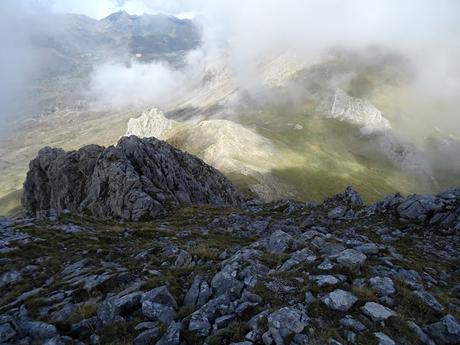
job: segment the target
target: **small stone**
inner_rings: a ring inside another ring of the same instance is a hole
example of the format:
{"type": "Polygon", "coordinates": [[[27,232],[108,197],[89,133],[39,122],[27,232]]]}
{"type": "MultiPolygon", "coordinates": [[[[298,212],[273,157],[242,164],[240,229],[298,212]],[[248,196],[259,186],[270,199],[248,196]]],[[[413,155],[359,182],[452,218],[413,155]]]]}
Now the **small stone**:
{"type": "Polygon", "coordinates": [[[272,313],[268,317],[268,325],[270,334],[276,344],[284,344],[284,338],[292,334],[296,334],[302,332],[309,320],[308,316],[302,311],[298,309],[289,307],[284,307],[272,313]]]}
{"type": "Polygon", "coordinates": [[[94,334],[92,335],[91,335],[89,339],[90,343],[90,345],[96,345],[100,344],[100,337],[98,335],[94,334]]]}
{"type": "Polygon", "coordinates": [[[317,268],[323,271],[328,271],[334,268],[334,264],[327,259],[324,260],[324,261],[317,266],[317,268]]]}
{"type": "Polygon", "coordinates": [[[142,313],[148,318],[153,321],[159,320],[168,326],[175,318],[176,314],[173,308],[169,306],[162,304],[157,303],[147,300],[142,303],[142,313]]]}
{"type": "Polygon", "coordinates": [[[211,329],[211,324],[208,318],[204,315],[197,313],[198,314],[193,313],[192,316],[191,321],[190,319],[188,330],[197,334],[201,336],[208,336],[211,329]]]}
{"type": "Polygon", "coordinates": [[[166,286],[162,286],[153,289],[147,292],[146,292],[142,295],[141,302],[147,301],[154,302],[168,306],[172,308],[177,309],[177,303],[172,295],[171,295],[166,286]]]}
{"type": "Polygon", "coordinates": [[[376,332],[374,334],[378,340],[378,345],[396,345],[396,343],[389,337],[385,334],[381,332],[376,332]]]}
{"type": "Polygon", "coordinates": [[[328,218],[333,219],[337,219],[341,218],[346,214],[347,208],[342,206],[339,206],[335,208],[328,212],[328,218]]]}
{"type": "Polygon", "coordinates": [[[192,265],[193,259],[190,253],[184,250],[180,250],[179,254],[178,254],[174,264],[175,267],[186,267],[192,265]]]}
{"type": "Polygon", "coordinates": [[[429,337],[416,323],[412,321],[408,321],[407,323],[409,327],[410,328],[411,328],[418,337],[423,344],[433,345],[434,344],[432,340],[429,337]]]}
{"type": "Polygon", "coordinates": [[[149,329],[141,333],[133,340],[133,344],[136,345],[149,345],[153,343],[158,338],[160,334],[160,328],[155,328],[153,329],[149,329]]]}
{"type": "Polygon", "coordinates": [[[66,303],[61,309],[55,312],[51,315],[51,319],[56,322],[56,321],[60,322],[64,322],[70,319],[76,309],[75,305],[74,305],[70,303],[66,303]]]}
{"type": "Polygon", "coordinates": [[[336,261],[343,266],[348,268],[353,271],[359,271],[359,270],[367,259],[366,255],[356,250],[352,249],[347,249],[343,251],[337,256],[336,261]]]}
{"type": "Polygon", "coordinates": [[[40,321],[24,321],[18,325],[22,333],[24,333],[34,339],[48,339],[53,337],[57,335],[57,330],[55,326],[50,324],[45,323],[40,321]]]}
{"type": "Polygon", "coordinates": [[[13,329],[9,323],[4,323],[6,324],[0,324],[0,343],[5,343],[16,335],[16,331],[13,329]]]}
{"type": "Polygon", "coordinates": [[[428,306],[432,310],[437,313],[442,313],[444,309],[444,308],[431,294],[426,291],[422,290],[417,290],[419,291],[414,291],[413,294],[415,296],[428,306]]]}
{"type": "Polygon", "coordinates": [[[311,292],[307,292],[305,293],[304,302],[307,306],[311,304],[315,301],[316,301],[316,299],[312,293],[311,292]]]}
{"type": "Polygon", "coordinates": [[[379,248],[376,244],[372,243],[365,243],[363,244],[358,246],[354,248],[356,250],[362,253],[367,255],[370,254],[378,254],[379,250],[379,248]]]}
{"type": "Polygon", "coordinates": [[[345,317],[340,320],[340,324],[345,327],[352,329],[358,332],[362,332],[362,331],[366,330],[366,326],[364,324],[357,320],[353,319],[351,315],[346,315],[345,317]]]}
{"type": "Polygon", "coordinates": [[[217,318],[214,323],[213,328],[215,330],[216,330],[227,327],[235,318],[237,316],[234,314],[230,314],[228,315],[224,315],[217,318]]]}
{"type": "Polygon", "coordinates": [[[168,327],[165,333],[161,338],[156,344],[157,345],[179,345],[180,343],[180,334],[182,327],[180,323],[178,322],[171,322],[171,323],[168,327]]]}
{"type": "Polygon", "coordinates": [[[292,236],[288,234],[281,230],[277,230],[269,237],[268,241],[265,246],[267,251],[274,253],[282,253],[286,252],[289,247],[289,246],[292,241],[292,236]]]}
{"type": "Polygon", "coordinates": [[[22,278],[21,274],[18,271],[14,270],[10,270],[12,271],[8,271],[0,275],[0,288],[5,286],[10,285],[17,282],[22,279],[22,278]]]}
{"type": "Polygon", "coordinates": [[[230,272],[226,271],[220,271],[214,275],[211,282],[211,286],[214,291],[215,295],[217,296],[225,294],[229,294],[235,296],[239,296],[244,286],[244,283],[235,278],[230,272]]]}
{"type": "Polygon", "coordinates": [[[299,333],[301,334],[296,334],[293,339],[291,344],[294,345],[307,345],[311,344],[310,341],[310,340],[307,335],[303,334],[299,333]]]}
{"type": "Polygon", "coordinates": [[[204,278],[198,275],[194,279],[194,280],[184,299],[184,306],[201,306],[205,304],[209,299],[211,295],[211,290],[208,284],[204,278]]]}
{"type": "Polygon", "coordinates": [[[378,322],[383,321],[389,318],[390,317],[395,315],[394,311],[380,304],[373,302],[367,302],[361,309],[365,315],[369,316],[374,322],[378,322]]]}
{"type": "Polygon", "coordinates": [[[317,275],[319,276],[314,276],[310,277],[310,279],[315,281],[318,286],[321,287],[325,285],[335,285],[339,283],[339,281],[335,276],[331,275],[317,275]]]}
{"type": "Polygon", "coordinates": [[[257,341],[258,338],[259,340],[259,336],[258,332],[252,330],[245,335],[245,339],[253,343],[257,341]]]}
{"type": "Polygon", "coordinates": [[[330,293],[329,293],[322,298],[322,301],[330,308],[334,310],[346,311],[350,309],[359,299],[351,293],[340,289],[338,289],[330,293]]]}
{"type": "Polygon", "coordinates": [[[373,291],[379,296],[388,296],[396,292],[393,282],[391,278],[385,277],[381,277],[377,276],[370,279],[369,278],[369,282],[373,291]]]}
{"type": "Polygon", "coordinates": [[[444,317],[438,322],[431,324],[426,327],[427,331],[431,336],[436,343],[443,344],[458,344],[458,340],[460,339],[460,325],[456,319],[456,318],[449,314],[444,317]]]}

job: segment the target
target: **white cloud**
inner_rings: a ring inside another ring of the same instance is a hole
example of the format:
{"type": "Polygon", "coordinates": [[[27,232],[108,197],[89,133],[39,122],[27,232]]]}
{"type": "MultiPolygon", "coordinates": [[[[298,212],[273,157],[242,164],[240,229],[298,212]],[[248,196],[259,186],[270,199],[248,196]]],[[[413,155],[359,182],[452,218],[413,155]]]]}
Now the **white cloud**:
{"type": "Polygon", "coordinates": [[[177,69],[164,62],[141,63],[137,62],[133,62],[128,66],[124,64],[117,64],[109,63],[98,66],[92,74],[89,95],[96,99],[95,106],[117,108],[152,106],[165,107],[171,102],[175,100],[195,86],[201,79],[196,77],[204,66],[199,62],[202,61],[202,56],[200,51],[191,51],[186,58],[186,66],[182,69],[177,69]]]}

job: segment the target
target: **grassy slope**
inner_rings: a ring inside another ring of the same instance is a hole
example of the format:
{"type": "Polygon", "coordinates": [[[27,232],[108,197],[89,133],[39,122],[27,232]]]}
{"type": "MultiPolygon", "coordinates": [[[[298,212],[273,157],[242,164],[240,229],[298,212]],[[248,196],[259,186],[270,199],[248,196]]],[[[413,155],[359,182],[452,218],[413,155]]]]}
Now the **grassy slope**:
{"type": "Polygon", "coordinates": [[[267,110],[262,116],[253,116],[249,114],[242,117],[242,122],[255,127],[260,133],[273,141],[281,152],[284,159],[279,164],[279,168],[271,172],[285,183],[292,184],[297,192],[296,197],[301,200],[312,199],[317,200],[341,191],[349,185],[356,187],[366,200],[370,202],[397,191],[405,193],[421,189],[414,180],[396,169],[377,153],[364,156],[361,152],[369,146],[369,141],[361,136],[358,130],[345,123],[326,119],[312,114],[311,110],[306,110],[295,114],[289,113],[289,109],[276,108],[267,110]],[[299,124],[303,126],[303,130],[296,130],[287,123],[299,124]]]}

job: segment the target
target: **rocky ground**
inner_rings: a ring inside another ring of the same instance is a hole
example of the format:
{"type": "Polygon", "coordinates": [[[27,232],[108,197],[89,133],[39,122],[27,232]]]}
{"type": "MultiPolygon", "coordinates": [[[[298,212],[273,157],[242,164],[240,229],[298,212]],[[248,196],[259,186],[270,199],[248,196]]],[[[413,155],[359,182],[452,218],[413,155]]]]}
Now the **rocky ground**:
{"type": "Polygon", "coordinates": [[[256,200],[247,201],[239,208],[215,208],[204,206],[180,208],[167,216],[147,222],[122,222],[48,212],[47,218],[2,219],[0,223],[0,344],[231,344],[458,344],[460,339],[460,248],[459,223],[460,190],[450,190],[437,196],[390,197],[374,205],[363,206],[359,197],[351,188],[320,204],[286,201],[264,204],[256,200]]]}

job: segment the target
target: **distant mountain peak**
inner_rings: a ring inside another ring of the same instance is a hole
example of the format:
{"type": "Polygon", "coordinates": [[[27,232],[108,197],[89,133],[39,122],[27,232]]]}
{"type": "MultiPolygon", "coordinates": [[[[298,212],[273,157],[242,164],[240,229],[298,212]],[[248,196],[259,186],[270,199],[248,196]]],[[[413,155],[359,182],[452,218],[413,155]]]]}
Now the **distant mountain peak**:
{"type": "Polygon", "coordinates": [[[115,12],[104,18],[103,17],[102,21],[108,20],[106,21],[117,21],[121,19],[129,19],[134,17],[138,17],[135,15],[131,15],[127,12],[125,10],[121,10],[117,12],[115,12]]]}

